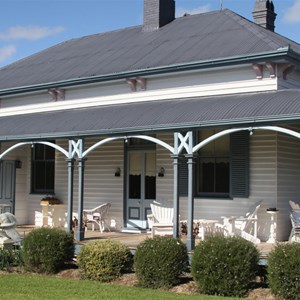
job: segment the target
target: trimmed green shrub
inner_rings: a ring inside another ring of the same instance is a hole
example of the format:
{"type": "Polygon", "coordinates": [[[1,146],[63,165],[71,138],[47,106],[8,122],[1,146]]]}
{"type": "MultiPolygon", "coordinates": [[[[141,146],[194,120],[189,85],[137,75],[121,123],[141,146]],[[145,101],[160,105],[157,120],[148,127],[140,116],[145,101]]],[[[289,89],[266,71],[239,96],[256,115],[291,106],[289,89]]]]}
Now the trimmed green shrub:
{"type": "Polygon", "coordinates": [[[33,272],[42,273],[56,273],[64,267],[65,263],[71,261],[74,256],[73,234],[69,233],[62,229],[56,228],[40,228],[30,232],[24,239],[23,248],[23,256],[25,269],[33,272]]]}
{"type": "Polygon", "coordinates": [[[291,243],[289,244],[279,244],[270,252],[268,262],[268,280],[270,288],[272,293],[284,299],[293,300],[300,300],[300,243],[291,243]]]}
{"type": "Polygon", "coordinates": [[[216,236],[212,237],[209,237],[196,246],[192,259],[191,268],[192,275],[201,293],[212,295],[243,297],[249,290],[251,281],[255,279],[259,258],[259,253],[256,247],[250,242],[239,237],[229,237],[216,236]]]}
{"type": "Polygon", "coordinates": [[[168,288],[178,283],[179,281],[179,277],[186,269],[188,265],[188,259],[187,250],[184,244],[179,240],[169,237],[159,237],[159,236],[152,239],[147,239],[138,245],[134,259],[134,266],[139,285],[143,287],[156,288],[168,288]]]}
{"type": "Polygon", "coordinates": [[[20,266],[22,265],[22,261],[21,250],[19,249],[0,249],[0,270],[8,270],[12,267],[20,266]]]}
{"type": "Polygon", "coordinates": [[[107,282],[117,278],[123,273],[132,269],[132,254],[127,246],[117,241],[109,240],[105,240],[103,241],[99,240],[85,244],[81,247],[77,256],[77,262],[82,279],[86,279],[95,280],[103,282],[107,282]]]}

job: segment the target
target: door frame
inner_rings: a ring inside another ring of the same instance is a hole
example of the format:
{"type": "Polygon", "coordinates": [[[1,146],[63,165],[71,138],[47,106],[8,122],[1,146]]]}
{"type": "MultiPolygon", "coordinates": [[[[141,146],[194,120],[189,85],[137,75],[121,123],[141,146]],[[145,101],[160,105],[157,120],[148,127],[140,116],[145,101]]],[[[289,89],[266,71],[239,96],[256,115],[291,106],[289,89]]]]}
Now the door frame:
{"type": "MultiPolygon", "coordinates": [[[[123,204],[124,202],[123,213],[123,227],[125,228],[129,228],[133,230],[135,229],[138,230],[144,230],[147,228],[133,227],[127,227],[128,222],[129,218],[128,213],[129,188],[129,153],[134,152],[143,152],[144,154],[147,152],[151,152],[155,153],[155,159],[156,157],[156,144],[153,143],[145,145],[128,145],[128,142],[125,142],[124,165],[124,193],[123,195],[124,199],[123,204]]],[[[145,167],[143,167],[143,172],[145,175],[145,167]]],[[[156,158],[155,160],[155,170],[156,168],[156,158]]],[[[152,202],[156,199],[151,199],[152,202]]],[[[143,186],[145,185],[141,185],[141,189],[143,186]]]]}
{"type": "Polygon", "coordinates": [[[16,161],[14,160],[1,160],[0,163],[0,212],[2,213],[7,212],[7,211],[13,214],[15,214],[15,202],[16,180],[16,161]],[[10,164],[10,169],[11,171],[10,176],[8,179],[6,172],[6,166],[10,164]],[[6,198],[7,192],[7,186],[9,189],[9,196],[11,197],[6,198]],[[8,211],[7,208],[10,206],[11,207],[8,211]],[[9,180],[9,185],[7,185],[8,181],[6,180],[9,180]],[[9,206],[7,200],[10,204],[9,206]]]}

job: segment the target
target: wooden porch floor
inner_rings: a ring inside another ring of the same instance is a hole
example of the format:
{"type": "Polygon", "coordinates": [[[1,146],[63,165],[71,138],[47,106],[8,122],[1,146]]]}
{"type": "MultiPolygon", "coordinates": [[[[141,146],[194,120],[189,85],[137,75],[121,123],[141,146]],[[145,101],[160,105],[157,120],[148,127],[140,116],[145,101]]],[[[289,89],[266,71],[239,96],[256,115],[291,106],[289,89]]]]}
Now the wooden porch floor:
{"type": "MultiPolygon", "coordinates": [[[[98,231],[87,230],[85,233],[85,239],[80,243],[85,243],[100,239],[108,239],[120,241],[126,245],[131,249],[136,249],[138,244],[146,239],[152,236],[148,233],[133,233],[111,232],[105,232],[101,233],[98,231]]],[[[275,244],[265,243],[263,242],[257,245],[257,247],[259,250],[262,258],[266,258],[269,252],[274,248],[275,244]]],[[[23,238],[32,230],[38,228],[33,225],[28,225],[26,226],[17,226],[17,230],[23,238]]],[[[183,236],[181,241],[186,242],[186,236],[183,236]]],[[[201,241],[196,237],[196,245],[201,241]]]]}

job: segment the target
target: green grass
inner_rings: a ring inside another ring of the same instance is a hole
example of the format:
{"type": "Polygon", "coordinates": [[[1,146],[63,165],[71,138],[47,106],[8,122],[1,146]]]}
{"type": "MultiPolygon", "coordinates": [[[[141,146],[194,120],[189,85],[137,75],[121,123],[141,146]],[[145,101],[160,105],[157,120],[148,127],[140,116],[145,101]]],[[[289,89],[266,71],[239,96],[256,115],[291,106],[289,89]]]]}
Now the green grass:
{"type": "Polygon", "coordinates": [[[1,300],[12,299],[32,300],[39,299],[48,300],[58,299],[62,300],[66,299],[71,300],[97,299],[122,300],[130,299],[131,300],[154,300],[167,299],[174,300],[212,300],[233,299],[237,300],[239,298],[230,298],[213,296],[195,295],[179,295],[171,292],[122,286],[107,284],[103,284],[96,282],[80,280],[66,279],[47,276],[36,275],[6,274],[0,275],[1,291],[1,300]]]}

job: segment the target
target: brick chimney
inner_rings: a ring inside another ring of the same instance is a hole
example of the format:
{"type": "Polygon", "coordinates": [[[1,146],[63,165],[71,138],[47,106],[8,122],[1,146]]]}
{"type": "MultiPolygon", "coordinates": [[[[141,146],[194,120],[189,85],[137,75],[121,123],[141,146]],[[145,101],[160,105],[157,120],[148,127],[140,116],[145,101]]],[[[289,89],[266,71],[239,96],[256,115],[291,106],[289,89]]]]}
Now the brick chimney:
{"type": "Polygon", "coordinates": [[[272,1],[273,0],[256,0],[253,12],[252,14],[254,19],[257,24],[263,27],[272,31],[274,31],[275,27],[275,20],[277,15],[274,11],[274,5],[272,1]]]}
{"type": "Polygon", "coordinates": [[[143,30],[148,31],[153,31],[158,29],[173,21],[175,18],[175,0],[144,0],[144,23],[143,30]]]}

